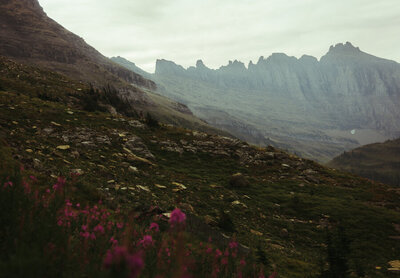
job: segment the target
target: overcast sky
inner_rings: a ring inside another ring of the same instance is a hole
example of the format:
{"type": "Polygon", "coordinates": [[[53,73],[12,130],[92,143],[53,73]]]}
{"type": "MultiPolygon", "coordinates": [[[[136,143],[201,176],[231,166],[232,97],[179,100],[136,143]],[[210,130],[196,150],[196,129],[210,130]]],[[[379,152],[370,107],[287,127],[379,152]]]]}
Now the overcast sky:
{"type": "Polygon", "coordinates": [[[193,65],[201,58],[208,67],[217,68],[231,60],[237,59],[247,64],[250,60],[257,61],[260,56],[268,56],[275,52],[283,52],[291,56],[301,57],[304,53],[319,58],[326,53],[332,44],[349,41],[362,50],[371,54],[400,62],[400,0],[107,0],[39,0],[47,14],[68,29],[80,36],[106,56],[122,56],[134,62],[140,67],[150,72],[154,71],[155,61],[160,58],[171,60],[186,67],[193,65]]]}

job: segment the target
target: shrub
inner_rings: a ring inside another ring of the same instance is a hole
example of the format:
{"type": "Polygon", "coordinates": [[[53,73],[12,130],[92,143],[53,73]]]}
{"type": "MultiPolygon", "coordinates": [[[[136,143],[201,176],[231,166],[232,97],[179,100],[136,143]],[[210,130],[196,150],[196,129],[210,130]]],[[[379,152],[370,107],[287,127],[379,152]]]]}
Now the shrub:
{"type": "Polygon", "coordinates": [[[233,175],[232,175],[229,181],[229,185],[234,188],[248,187],[249,185],[249,183],[245,176],[241,173],[237,173],[233,175]]]}
{"type": "Polygon", "coordinates": [[[233,222],[231,217],[227,213],[222,210],[220,212],[220,217],[218,222],[218,226],[223,230],[227,232],[231,232],[232,233],[236,231],[235,226],[233,222]]]}
{"type": "Polygon", "coordinates": [[[150,127],[156,128],[159,127],[159,122],[149,113],[146,114],[145,123],[150,127]]]}
{"type": "Polygon", "coordinates": [[[99,103],[101,99],[101,94],[99,90],[95,90],[91,84],[88,90],[83,91],[81,98],[83,109],[89,112],[93,112],[98,111],[105,112],[106,110],[105,108],[99,105],[99,103]]]}

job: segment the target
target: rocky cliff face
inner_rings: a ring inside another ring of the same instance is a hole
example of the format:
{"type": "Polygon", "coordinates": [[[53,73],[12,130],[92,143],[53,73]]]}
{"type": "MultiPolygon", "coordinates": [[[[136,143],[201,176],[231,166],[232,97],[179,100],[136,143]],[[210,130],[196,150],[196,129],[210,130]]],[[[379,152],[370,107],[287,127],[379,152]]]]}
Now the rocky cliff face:
{"type": "MultiPolygon", "coordinates": [[[[323,155],[321,151],[327,151],[325,143],[323,149],[316,152],[328,158],[342,150],[357,145],[357,137],[345,136],[341,139],[332,134],[334,130],[347,131],[354,129],[368,130],[382,134],[388,139],[400,135],[400,64],[364,53],[358,48],[348,42],[331,46],[327,54],[320,59],[305,55],[298,59],[282,53],[275,53],[267,58],[261,57],[256,63],[250,62],[247,68],[239,61],[232,61],[216,70],[207,68],[202,61],[198,61],[195,67],[184,68],[170,61],[158,60],[154,80],[165,88],[164,93],[189,105],[194,111],[198,111],[206,120],[215,121],[215,117],[208,119],[204,109],[221,110],[242,121],[246,124],[255,127],[268,138],[273,138],[283,143],[307,139],[306,145],[315,144],[315,140],[320,142],[328,140],[329,151],[323,155]]],[[[244,139],[249,140],[249,133],[238,126],[236,135],[244,139]]],[[[258,142],[263,141],[259,136],[249,141],[258,142]]],[[[225,125],[232,127],[227,116],[225,125]]],[[[297,146],[293,150],[301,152],[297,146]]]]}

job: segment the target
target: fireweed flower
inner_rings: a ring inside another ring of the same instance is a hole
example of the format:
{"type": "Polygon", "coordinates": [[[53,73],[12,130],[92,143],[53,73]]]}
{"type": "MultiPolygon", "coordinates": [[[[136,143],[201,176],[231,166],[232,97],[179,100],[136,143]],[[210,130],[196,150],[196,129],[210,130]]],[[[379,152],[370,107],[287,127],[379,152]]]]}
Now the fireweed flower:
{"type": "Polygon", "coordinates": [[[65,185],[66,179],[63,177],[58,177],[57,182],[57,183],[53,185],[53,189],[56,191],[58,191],[62,189],[65,185]]]}
{"type": "Polygon", "coordinates": [[[186,219],[186,216],[178,207],[171,212],[171,214],[169,222],[171,226],[173,226],[177,224],[184,223],[186,219]]]}
{"type": "Polygon", "coordinates": [[[96,232],[100,232],[98,233],[104,234],[105,232],[105,230],[103,226],[99,224],[95,227],[94,227],[93,231],[96,232]]]}
{"type": "Polygon", "coordinates": [[[10,181],[6,182],[5,181],[3,188],[12,187],[13,185],[14,184],[10,181]]]}
{"type": "Polygon", "coordinates": [[[118,244],[118,240],[117,240],[113,237],[111,237],[110,240],[110,242],[114,245],[118,244]]]}
{"type": "Polygon", "coordinates": [[[156,223],[154,222],[150,224],[149,230],[155,230],[153,231],[159,232],[159,225],[156,223]]]}
{"type": "Polygon", "coordinates": [[[151,235],[145,235],[142,240],[138,241],[140,242],[138,243],[144,247],[147,247],[153,244],[153,240],[151,235]]]}
{"type": "Polygon", "coordinates": [[[80,232],[80,234],[83,238],[87,238],[86,239],[90,237],[90,233],[86,231],[84,232],[80,232]]]}
{"type": "Polygon", "coordinates": [[[229,243],[229,248],[232,249],[236,249],[238,247],[238,243],[233,241],[229,243]]]}

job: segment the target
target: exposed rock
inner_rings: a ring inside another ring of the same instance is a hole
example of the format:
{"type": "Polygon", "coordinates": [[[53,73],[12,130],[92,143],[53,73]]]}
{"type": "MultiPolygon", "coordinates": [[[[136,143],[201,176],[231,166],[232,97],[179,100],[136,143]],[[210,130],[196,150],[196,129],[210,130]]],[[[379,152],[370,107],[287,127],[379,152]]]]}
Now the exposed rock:
{"type": "Polygon", "coordinates": [[[280,234],[282,237],[287,238],[289,235],[289,233],[287,229],[286,228],[282,228],[284,229],[281,229],[280,234]]]}
{"type": "Polygon", "coordinates": [[[147,164],[152,165],[154,166],[155,164],[150,161],[149,160],[138,156],[132,153],[129,149],[125,148],[122,149],[127,153],[127,157],[129,160],[142,162],[147,164]]]}
{"type": "Polygon", "coordinates": [[[248,208],[247,205],[246,205],[238,200],[236,200],[232,202],[232,205],[235,206],[241,206],[245,208],[248,208]]]}
{"type": "Polygon", "coordinates": [[[124,145],[125,148],[129,150],[133,153],[142,156],[147,159],[154,160],[155,158],[153,154],[148,150],[147,146],[143,143],[142,139],[134,135],[131,135],[127,137],[127,140],[125,144],[124,145]]]}
{"type": "Polygon", "coordinates": [[[145,124],[144,124],[137,120],[131,120],[127,123],[129,123],[129,125],[135,128],[139,128],[144,129],[146,127],[145,124]]]}
{"type": "Polygon", "coordinates": [[[150,192],[150,190],[147,186],[137,185],[136,187],[144,191],[149,192],[150,192]]]}
{"type": "Polygon", "coordinates": [[[204,222],[208,225],[212,226],[216,226],[218,225],[217,221],[213,217],[209,215],[205,215],[204,218],[204,222]]]}
{"type": "Polygon", "coordinates": [[[128,168],[130,172],[134,173],[138,173],[139,171],[136,167],[132,166],[128,166],[130,167],[128,168]]]}
{"type": "Polygon", "coordinates": [[[70,146],[68,145],[60,145],[56,147],[57,149],[62,150],[66,150],[70,149],[70,146]]]}
{"type": "Polygon", "coordinates": [[[85,172],[81,169],[73,169],[72,168],[71,173],[79,175],[83,175],[84,173],[85,172]]]}
{"type": "Polygon", "coordinates": [[[250,229],[250,232],[255,235],[257,236],[261,236],[264,234],[260,232],[252,229],[250,229]]]}
{"type": "Polygon", "coordinates": [[[173,192],[178,192],[184,190],[188,189],[187,188],[186,186],[180,183],[176,182],[172,182],[172,184],[176,186],[178,188],[173,189],[173,192]]]}

